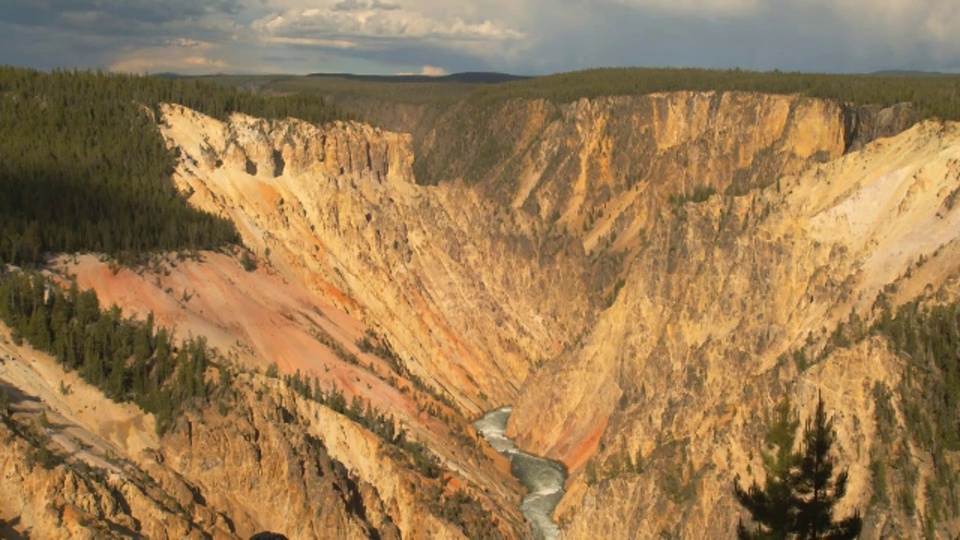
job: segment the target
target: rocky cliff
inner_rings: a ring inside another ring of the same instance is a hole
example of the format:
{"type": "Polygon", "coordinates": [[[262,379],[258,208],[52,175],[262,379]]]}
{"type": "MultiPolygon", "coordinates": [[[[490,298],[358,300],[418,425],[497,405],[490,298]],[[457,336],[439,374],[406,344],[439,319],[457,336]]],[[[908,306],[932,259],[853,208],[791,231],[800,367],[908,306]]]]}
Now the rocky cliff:
{"type": "MultiPolygon", "coordinates": [[[[479,443],[468,422],[494,406],[514,404],[508,432],[526,450],[563,461],[572,472],[556,515],[565,537],[726,536],[740,513],[732,494],[733,480],[759,478],[765,416],[787,394],[806,418],[818,393],[837,414],[837,450],[852,479],[841,513],[857,507],[867,515],[865,537],[910,536],[924,526],[935,533],[957,534],[956,517],[942,512],[932,525],[934,462],[957,463],[954,454],[934,455],[906,426],[910,407],[894,391],[910,378],[907,362],[880,336],[863,332],[843,342],[845,328],[866,327],[885,309],[922,297],[925,302],[950,302],[956,295],[960,128],[932,121],[911,127],[909,107],[874,110],[795,96],[680,92],[555,104],[543,100],[457,105],[435,114],[418,108],[408,136],[350,122],[319,127],[298,120],[268,121],[237,114],[225,123],[176,105],[162,106],[158,127],[178,162],[173,178],[192,204],[234,221],[260,268],[245,273],[234,254],[201,254],[201,260],[167,261],[136,271],[113,269],[91,257],[60,260],[58,270],[134,314],[152,313],[184,335],[204,335],[236,368],[234,387],[221,408],[191,413],[170,436],[142,443],[152,450],[119,452],[162,485],[153,505],[176,499],[179,530],[243,536],[263,527],[309,538],[333,529],[345,536],[450,536],[477,534],[476,523],[493,523],[486,533],[510,537],[528,534],[516,509],[520,491],[504,460],[479,443]],[[302,373],[395,416],[400,426],[428,448],[443,470],[438,478],[427,478],[373,432],[259,373],[275,362],[281,374],[302,373]],[[910,493],[876,483],[876,475],[910,470],[910,493]],[[476,504],[447,506],[463,494],[476,504]]],[[[87,511],[98,524],[148,529],[145,511],[123,507],[116,518],[101,505],[87,511]]],[[[29,518],[35,531],[52,529],[62,517],[29,518]]],[[[43,490],[9,479],[27,501],[43,490]]],[[[4,516],[33,516],[22,509],[4,509],[4,516]]]]}
{"type": "MultiPolygon", "coordinates": [[[[218,365],[217,389],[209,407],[188,412],[169,434],[159,438],[154,434],[152,417],[131,406],[112,403],[73,373],[66,373],[50,357],[14,344],[5,328],[0,328],[0,350],[4,359],[0,369],[0,432],[8,443],[0,456],[0,487],[5,496],[0,507],[0,532],[15,539],[22,533],[45,538],[99,538],[144,535],[151,538],[247,538],[262,530],[280,531],[292,538],[461,538],[466,534],[509,538],[524,530],[512,505],[517,489],[497,463],[478,455],[454,474],[456,480],[425,478],[410,464],[409,457],[349,418],[298,394],[287,383],[231,363],[218,365]],[[457,491],[475,500],[458,506],[445,502],[457,491]],[[476,486],[477,476],[498,487],[485,496],[476,486]]],[[[434,444],[449,455],[456,443],[441,441],[434,444]]]]}
{"type": "MultiPolygon", "coordinates": [[[[879,442],[875,387],[896,388],[907,364],[886,350],[882,341],[868,341],[849,350],[828,347],[837,326],[858,316],[874,319],[883,301],[892,304],[941,289],[941,302],[952,296],[950,284],[956,280],[957,224],[960,217],[947,200],[960,186],[957,167],[960,143],[958,126],[925,122],[895,138],[877,141],[854,153],[743,197],[715,196],[697,204],[674,205],[660,212],[662,233],[637,255],[617,299],[582,343],[528,381],[511,421],[522,445],[543,450],[578,470],[558,514],[573,537],[600,530],[614,537],[641,530],[690,536],[706,529],[716,536],[732,529],[738,514],[730,495],[734,476],[749,477],[762,468],[756,448],[762,446],[763,417],[786,391],[796,403],[812,403],[818,390],[837,412],[838,445],[854,476],[844,508],[868,508],[866,537],[914,534],[921,522],[871,506],[870,461],[879,442]],[[819,352],[815,367],[798,366],[790,352],[805,348],[819,352]],[[643,473],[624,472],[622,462],[627,455],[648,464],[643,473]],[[605,501],[618,501],[615,511],[605,501]]],[[[920,486],[933,471],[920,465],[920,486]]],[[[912,455],[924,455],[911,440],[912,455]]],[[[924,494],[915,494],[922,508],[924,494]]]]}
{"type": "MultiPolygon", "coordinates": [[[[487,116],[506,140],[482,141],[508,149],[493,160],[482,184],[472,186],[456,181],[425,188],[414,183],[410,138],[355,124],[341,124],[322,129],[298,122],[269,123],[238,115],[227,125],[174,106],[164,109],[163,134],[182,155],[176,179],[200,207],[233,216],[249,245],[257,246],[282,269],[290,269],[328,298],[343,297],[340,303],[389,335],[417,375],[433,380],[472,413],[514,399],[530,368],[558,356],[571,341],[586,332],[610,297],[626,265],[623,260],[651,235],[657,208],[667,202],[711,192],[739,192],[770,183],[776,174],[795,173],[812,160],[827,161],[844,153],[846,131],[841,107],[826,102],[774,95],[681,93],[655,96],[584,101],[559,108],[545,102],[508,103],[503,110],[487,116]]],[[[434,165],[466,163],[475,168],[484,166],[470,155],[483,150],[467,147],[460,157],[445,160],[428,155],[434,165]]],[[[456,137],[439,125],[431,137],[456,137]]]]}
{"type": "MultiPolygon", "coordinates": [[[[852,313],[870,313],[878,294],[918,260],[954,240],[951,217],[940,208],[951,187],[951,128],[928,123],[889,141],[868,142],[906,126],[909,109],[852,110],[817,99],[737,93],[676,93],[632,98],[607,98],[558,106],[543,101],[509,102],[479,118],[468,114],[418,130],[419,165],[413,163],[410,138],[350,123],[318,128],[293,121],[272,124],[238,115],[224,124],[177,107],[165,108],[163,133],[182,156],[176,179],[198,206],[233,217],[248,244],[270,249],[271,261],[390,337],[412,372],[428,380],[471,415],[494,404],[515,403],[510,431],[524,448],[562,460],[575,472],[558,513],[567,532],[583,537],[602,523],[613,537],[633,531],[691,533],[709,524],[718,535],[733,526],[732,477],[760,467],[751,449],[762,432],[764,412],[786,391],[806,402],[813,390],[828,388],[851,423],[841,428],[843,452],[857,443],[861,480],[870,456],[872,398],[869,390],[878,383],[895,388],[902,366],[891,354],[878,366],[862,370],[848,352],[803,371],[782,361],[786,353],[808,341],[819,343],[852,313]],[[661,464],[648,473],[585,479],[586,464],[602,471],[626,454],[661,464]],[[417,185],[416,180],[445,179],[434,186],[417,185]],[[889,213],[868,218],[880,203],[889,213]]],[[[870,484],[861,481],[851,488],[850,506],[867,506],[870,484]]],[[[916,523],[900,515],[892,523],[908,528],[916,523]]],[[[858,350],[874,355],[883,343],[858,350]]]]}

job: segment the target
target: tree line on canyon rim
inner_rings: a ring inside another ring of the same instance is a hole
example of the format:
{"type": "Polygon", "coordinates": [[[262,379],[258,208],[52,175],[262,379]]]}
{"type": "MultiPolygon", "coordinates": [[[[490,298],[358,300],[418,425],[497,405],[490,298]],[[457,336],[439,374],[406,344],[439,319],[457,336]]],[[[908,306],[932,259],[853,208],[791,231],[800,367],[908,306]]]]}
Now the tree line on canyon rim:
{"type": "Polygon", "coordinates": [[[545,99],[557,104],[569,103],[582,98],[595,98],[611,96],[630,96],[679,91],[749,92],[790,95],[795,94],[856,105],[889,106],[898,103],[910,103],[917,109],[919,118],[939,118],[945,120],[960,120],[960,76],[924,76],[920,77],[876,75],[821,74],[793,72],[754,72],[735,69],[729,70],[657,68],[604,68],[565,73],[494,85],[479,86],[467,99],[482,105],[513,99],[545,99]]]}
{"type": "Polygon", "coordinates": [[[266,118],[298,117],[317,124],[349,117],[320,96],[306,94],[265,97],[205,82],[86,72],[42,72],[0,66],[0,256],[0,264],[40,265],[49,252],[100,252],[124,262],[139,262],[147,252],[211,249],[241,242],[232,222],[192,208],[173,185],[174,155],[167,149],[156,125],[160,103],[178,103],[223,120],[235,111],[266,118]]]}
{"type": "MultiPolygon", "coordinates": [[[[210,81],[62,71],[49,73],[0,66],[0,211],[0,263],[41,264],[47,252],[104,252],[123,262],[136,262],[152,251],[215,249],[240,240],[235,229],[227,220],[193,209],[172,184],[173,159],[154,124],[160,102],[178,103],[222,120],[237,111],[265,118],[297,117],[317,124],[364,115],[363,107],[353,106],[354,115],[323,96],[324,86],[335,83],[337,79],[309,78],[294,87],[305,90],[281,95],[256,94],[228,87],[230,77],[210,81]]],[[[380,99],[406,99],[428,87],[426,103],[464,103],[467,108],[457,117],[468,123],[493,105],[512,99],[546,99],[557,103],[610,95],[633,95],[676,90],[752,91],[774,93],[795,93],[852,103],[887,105],[903,101],[914,103],[920,117],[960,118],[960,77],[882,77],[680,69],[599,69],[489,85],[457,85],[463,92],[448,92],[442,83],[410,83],[411,92],[397,91],[401,84],[354,82],[338,92],[372,92],[380,99]],[[387,94],[369,89],[379,85],[394,89],[387,94]]],[[[494,162],[499,153],[485,141],[477,159],[494,162]]],[[[414,162],[419,182],[432,183],[423,171],[433,170],[420,159],[414,162]]]]}
{"type": "Polygon", "coordinates": [[[556,104],[565,104],[584,98],[589,99],[612,96],[631,96],[678,91],[752,92],[775,94],[796,94],[858,105],[889,106],[898,103],[912,103],[917,109],[919,118],[937,117],[946,120],[960,120],[960,76],[935,74],[924,75],[868,74],[826,74],[776,71],[758,72],[737,69],[723,70],[688,68],[598,68],[489,84],[466,83],[457,81],[402,82],[354,80],[336,77],[270,76],[228,76],[204,77],[203,80],[230,87],[246,88],[254,87],[263,92],[307,93],[329,97],[335,102],[347,104],[357,116],[364,117],[363,107],[376,102],[427,105],[473,104],[479,109],[514,99],[543,99],[556,104]]]}

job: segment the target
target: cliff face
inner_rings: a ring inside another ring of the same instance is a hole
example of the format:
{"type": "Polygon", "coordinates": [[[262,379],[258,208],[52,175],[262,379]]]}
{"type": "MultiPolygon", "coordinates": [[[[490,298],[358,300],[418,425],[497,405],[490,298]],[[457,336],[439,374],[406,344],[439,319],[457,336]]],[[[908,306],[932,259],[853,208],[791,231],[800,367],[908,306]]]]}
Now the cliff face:
{"type": "MultiPolygon", "coordinates": [[[[144,530],[244,535],[261,528],[309,537],[331,529],[343,535],[454,537],[469,529],[442,508],[445,498],[463,488],[492,519],[496,533],[508,538],[528,534],[515,507],[520,491],[504,460],[478,442],[467,423],[495,405],[515,405],[508,431],[525,450],[561,460],[572,470],[557,516],[566,537],[727,536],[740,512],[731,494],[734,476],[750,481],[763,469],[758,454],[766,414],[785,393],[808,410],[818,392],[837,415],[837,450],[852,477],[841,511],[870,508],[865,536],[906,535],[918,528],[929,503],[919,489],[913,514],[892,505],[871,505],[881,429],[895,429],[898,453],[917,469],[917,485],[931,477],[930,456],[907,431],[905,405],[894,399],[894,427],[880,428],[875,388],[895,389],[906,376],[905,364],[878,336],[849,347],[829,346],[840,321],[874,317],[880,304],[897,305],[922,295],[940,301],[955,298],[960,213],[952,205],[960,184],[960,129],[928,122],[885,140],[907,126],[909,109],[852,109],[796,96],[684,92],[640,97],[587,100],[560,106],[543,101],[515,101],[478,111],[465,103],[436,116],[418,108],[411,137],[349,122],[320,127],[294,120],[266,121],[237,114],[224,123],[175,105],[163,106],[159,128],[178,159],[174,179],[193,205],[231,218],[258,259],[259,269],[244,273],[233,255],[213,254],[139,271],[112,270],[92,257],[60,261],[60,271],[131,313],[155,312],[158,322],[176,327],[179,335],[203,335],[239,367],[226,408],[190,414],[173,434],[117,450],[158,483],[156,520],[146,511],[114,504],[144,530]],[[301,371],[394,415],[404,430],[435,454],[445,471],[440,479],[426,479],[373,433],[292,391],[280,381],[250,372],[275,362],[283,373],[301,371]],[[813,367],[790,360],[799,348],[816,354],[813,367]],[[364,339],[386,347],[375,352],[364,339]]],[[[86,511],[106,526],[130,521],[106,511],[86,511]]],[[[47,488],[10,483],[32,502],[47,488]]],[[[84,492],[53,505],[61,509],[88,497],[84,492]]],[[[31,472],[10,478],[65,479],[31,472]]],[[[60,526],[56,512],[34,522],[60,526]]],[[[149,417],[128,432],[149,433],[149,417]]],[[[13,471],[26,446],[5,463],[13,471]]],[[[938,531],[955,532],[946,518],[938,531]]],[[[23,508],[2,515],[27,517],[23,508]]]]}
{"type": "MultiPolygon", "coordinates": [[[[496,403],[512,402],[531,367],[555,357],[592,325],[628,264],[624,262],[652,232],[658,208],[669,200],[691,196],[695,190],[738,191],[773,181],[773,171],[793,173],[812,160],[826,161],[843,153],[845,131],[841,109],[829,103],[793,97],[685,93],[582,102],[558,108],[545,102],[511,103],[488,117],[482,127],[503,132],[509,152],[496,158],[479,186],[447,181],[435,187],[417,186],[413,180],[410,138],[346,123],[323,129],[296,122],[270,123],[239,116],[226,125],[174,106],[165,108],[163,134],[182,154],[176,181],[194,194],[190,200],[206,209],[233,217],[248,244],[269,250],[275,263],[389,335],[416,374],[434,382],[474,415],[496,403]]],[[[469,146],[451,163],[481,167],[469,146]]],[[[454,137],[444,130],[459,124],[440,122],[430,138],[454,137]]],[[[452,152],[458,145],[446,143],[442,150],[452,152]]],[[[429,154],[433,164],[446,162],[429,154]]]]}
{"type": "MultiPolygon", "coordinates": [[[[543,449],[578,471],[557,514],[575,538],[598,530],[615,537],[632,530],[718,536],[732,530],[739,514],[730,496],[735,475],[750,479],[763,465],[752,450],[762,445],[763,416],[787,391],[795,403],[812,404],[818,391],[837,414],[838,452],[848,460],[853,480],[842,509],[869,507],[873,495],[868,464],[878,455],[875,387],[897,388],[905,361],[886,351],[881,342],[869,341],[849,350],[828,348],[835,328],[854,314],[873,320],[882,302],[893,304],[942,289],[940,301],[951,297],[950,280],[955,280],[959,214],[946,199],[959,188],[960,130],[955,126],[925,122],[893,139],[880,140],[852,154],[741,198],[715,196],[702,203],[666,208],[660,215],[662,231],[638,255],[617,298],[583,343],[528,381],[514,414],[511,429],[526,447],[543,449]],[[824,355],[812,369],[796,366],[790,353],[811,344],[824,355]],[[641,473],[623,471],[623,458],[641,456],[648,467],[641,473]],[[583,467],[594,451],[590,476],[583,467]],[[885,290],[899,293],[883,302],[885,290]]],[[[920,523],[879,509],[867,514],[867,537],[916,530],[920,523]]],[[[934,473],[920,464],[920,486],[934,473]]],[[[912,455],[925,455],[911,439],[912,455]]]]}
{"type": "Polygon", "coordinates": [[[551,358],[562,349],[562,337],[580,332],[591,316],[587,288],[565,259],[579,256],[558,251],[558,259],[541,258],[535,219],[509,213],[459,183],[426,189],[413,184],[409,138],[354,124],[342,124],[323,129],[295,121],[273,124],[238,115],[227,125],[178,107],[164,108],[164,136],[183,153],[175,179],[193,194],[190,201],[210,211],[227,214],[237,223],[247,244],[256,247],[282,272],[290,272],[314,291],[358,317],[392,341],[410,372],[434,385],[474,415],[495,403],[512,402],[533,361],[551,358]]]}
{"type": "MultiPolygon", "coordinates": [[[[515,404],[509,430],[522,447],[564,461],[574,473],[558,513],[564,529],[577,538],[601,529],[614,536],[637,530],[689,535],[709,524],[713,533],[729,531],[737,514],[730,487],[733,476],[762,468],[750,448],[760,443],[764,413],[787,391],[803,404],[819,389],[845,413],[839,424],[841,453],[858,451],[851,465],[861,479],[853,484],[844,508],[865,507],[871,498],[868,468],[874,431],[872,387],[897,387],[903,365],[879,343],[829,355],[814,368],[802,370],[782,358],[804,343],[820,344],[850,313],[871,314],[878,292],[897,280],[920,257],[953,244],[953,217],[940,206],[952,187],[953,128],[927,123],[892,139],[865,146],[875,136],[894,133],[906,125],[910,109],[853,110],[815,99],[736,93],[679,93],[586,101],[560,106],[541,101],[511,103],[472,117],[465,105],[418,128],[416,165],[409,138],[352,123],[319,128],[293,121],[269,123],[238,115],[224,124],[175,106],[165,107],[162,132],[182,158],[175,177],[197,206],[232,217],[247,243],[269,253],[272,263],[389,337],[410,371],[446,393],[470,415],[496,404],[515,404]],[[625,454],[657,465],[642,473],[612,473],[625,454]],[[423,179],[448,179],[432,187],[414,183],[413,170],[423,179]],[[865,368],[864,357],[880,358],[865,368]]],[[[885,520],[906,531],[914,524],[908,516],[876,513],[867,530],[877,532],[885,520]]],[[[918,290],[917,281],[905,280],[897,290],[918,290]]],[[[939,285],[950,272],[946,261],[937,275],[939,285]]]]}
{"type": "MultiPolygon", "coordinates": [[[[5,396],[0,411],[0,433],[7,443],[0,455],[0,532],[15,539],[21,533],[46,538],[109,538],[141,534],[151,538],[247,538],[262,530],[280,531],[292,538],[462,538],[466,530],[485,527],[487,537],[511,538],[524,529],[512,502],[518,491],[505,469],[479,454],[457,468],[454,484],[421,476],[403,453],[344,416],[303,397],[280,380],[252,372],[238,365],[218,365],[218,383],[208,410],[187,412],[170,433],[160,438],[154,436],[152,417],[129,405],[113,404],[74,374],[63,372],[51,357],[14,345],[7,330],[0,326],[0,392],[5,396]],[[450,490],[463,489],[479,502],[454,518],[441,512],[450,490]],[[478,477],[493,488],[485,495],[475,488],[478,477]]],[[[440,440],[430,446],[441,448],[445,469],[455,458],[455,442],[440,440]]],[[[410,438],[423,439],[409,423],[410,438]]]]}

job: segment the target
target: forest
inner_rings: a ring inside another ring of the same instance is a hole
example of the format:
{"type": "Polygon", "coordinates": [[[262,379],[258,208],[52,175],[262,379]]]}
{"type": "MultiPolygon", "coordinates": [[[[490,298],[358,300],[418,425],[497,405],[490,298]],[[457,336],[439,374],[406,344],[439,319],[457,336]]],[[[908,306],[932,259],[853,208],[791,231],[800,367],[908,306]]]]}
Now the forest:
{"type": "Polygon", "coordinates": [[[960,76],[940,74],[824,74],[774,71],[770,72],[681,68],[598,68],[487,84],[471,83],[459,79],[406,82],[395,77],[374,81],[334,76],[318,77],[276,76],[220,76],[203,79],[228,87],[251,88],[263,93],[288,92],[324,96],[337,103],[352,104],[354,114],[364,118],[363,106],[369,108],[379,102],[450,106],[458,103],[483,109],[513,99],[543,99],[556,104],[566,104],[585,98],[590,99],[611,96],[632,96],[675,91],[733,91],[778,94],[797,94],[855,105],[889,106],[898,103],[913,103],[921,118],[960,119],[960,76]]]}
{"type": "Polygon", "coordinates": [[[79,291],[75,283],[65,292],[55,282],[36,273],[7,271],[0,273],[0,320],[10,328],[15,345],[21,345],[24,340],[37,350],[53,355],[65,369],[76,372],[87,382],[103,391],[105,395],[116,402],[130,402],[155,415],[157,432],[161,434],[168,430],[184,409],[208,397],[210,389],[204,375],[213,355],[202,337],[188,339],[177,345],[171,332],[162,327],[155,328],[152,312],[144,322],[124,317],[117,305],[102,311],[95,290],[79,291]]]}
{"type": "Polygon", "coordinates": [[[223,120],[235,111],[267,118],[299,117],[319,124],[347,116],[317,95],[260,96],[207,82],[85,72],[58,71],[49,73],[0,66],[0,264],[40,265],[51,252],[103,252],[122,262],[135,264],[150,252],[213,249],[241,241],[231,221],[193,209],[175,187],[171,177],[175,161],[155,125],[159,103],[176,102],[223,120]]]}
{"type": "Polygon", "coordinates": [[[587,98],[680,91],[734,91],[776,94],[797,94],[855,105],[869,105],[888,106],[903,102],[913,103],[922,118],[960,119],[960,76],[920,76],[824,74],[791,72],[755,72],[736,69],[724,70],[662,68],[606,68],[560,74],[479,88],[471,94],[469,101],[481,104],[512,99],[544,99],[560,104],[587,98]]]}
{"type": "MultiPolygon", "coordinates": [[[[175,102],[223,120],[236,111],[267,118],[297,117],[315,123],[366,116],[364,110],[377,110],[377,103],[399,101],[439,107],[460,106],[463,120],[480,119],[487,108],[511,99],[545,99],[556,103],[613,95],[631,95],[680,90],[745,91],[801,94],[856,104],[888,105],[899,102],[913,102],[920,117],[960,118],[960,77],[940,76],[920,77],[812,74],[726,70],[621,68],[589,70],[494,84],[471,84],[457,80],[429,82],[374,82],[333,77],[224,77],[197,79],[165,78],[69,71],[44,72],[0,66],[0,204],[0,264],[40,265],[51,252],[99,252],[130,265],[152,252],[215,249],[241,241],[231,222],[192,208],[171,182],[174,160],[155,126],[159,103],[175,102]]],[[[424,172],[424,158],[415,161],[419,182],[432,183],[424,172]]]]}

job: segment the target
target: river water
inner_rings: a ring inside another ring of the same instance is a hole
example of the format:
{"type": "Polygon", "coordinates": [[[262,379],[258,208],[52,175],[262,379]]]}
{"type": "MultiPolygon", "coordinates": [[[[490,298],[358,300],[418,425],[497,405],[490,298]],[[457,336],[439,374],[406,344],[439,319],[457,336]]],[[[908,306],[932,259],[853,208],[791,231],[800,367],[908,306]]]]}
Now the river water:
{"type": "Polygon", "coordinates": [[[533,534],[539,540],[556,540],[559,536],[559,529],[552,519],[553,512],[563,495],[563,486],[567,476],[566,469],[561,463],[532,455],[517,449],[512,441],[505,436],[506,427],[513,408],[508,406],[491,411],[473,424],[495,450],[510,460],[512,473],[528,491],[519,508],[530,523],[533,534]]]}

